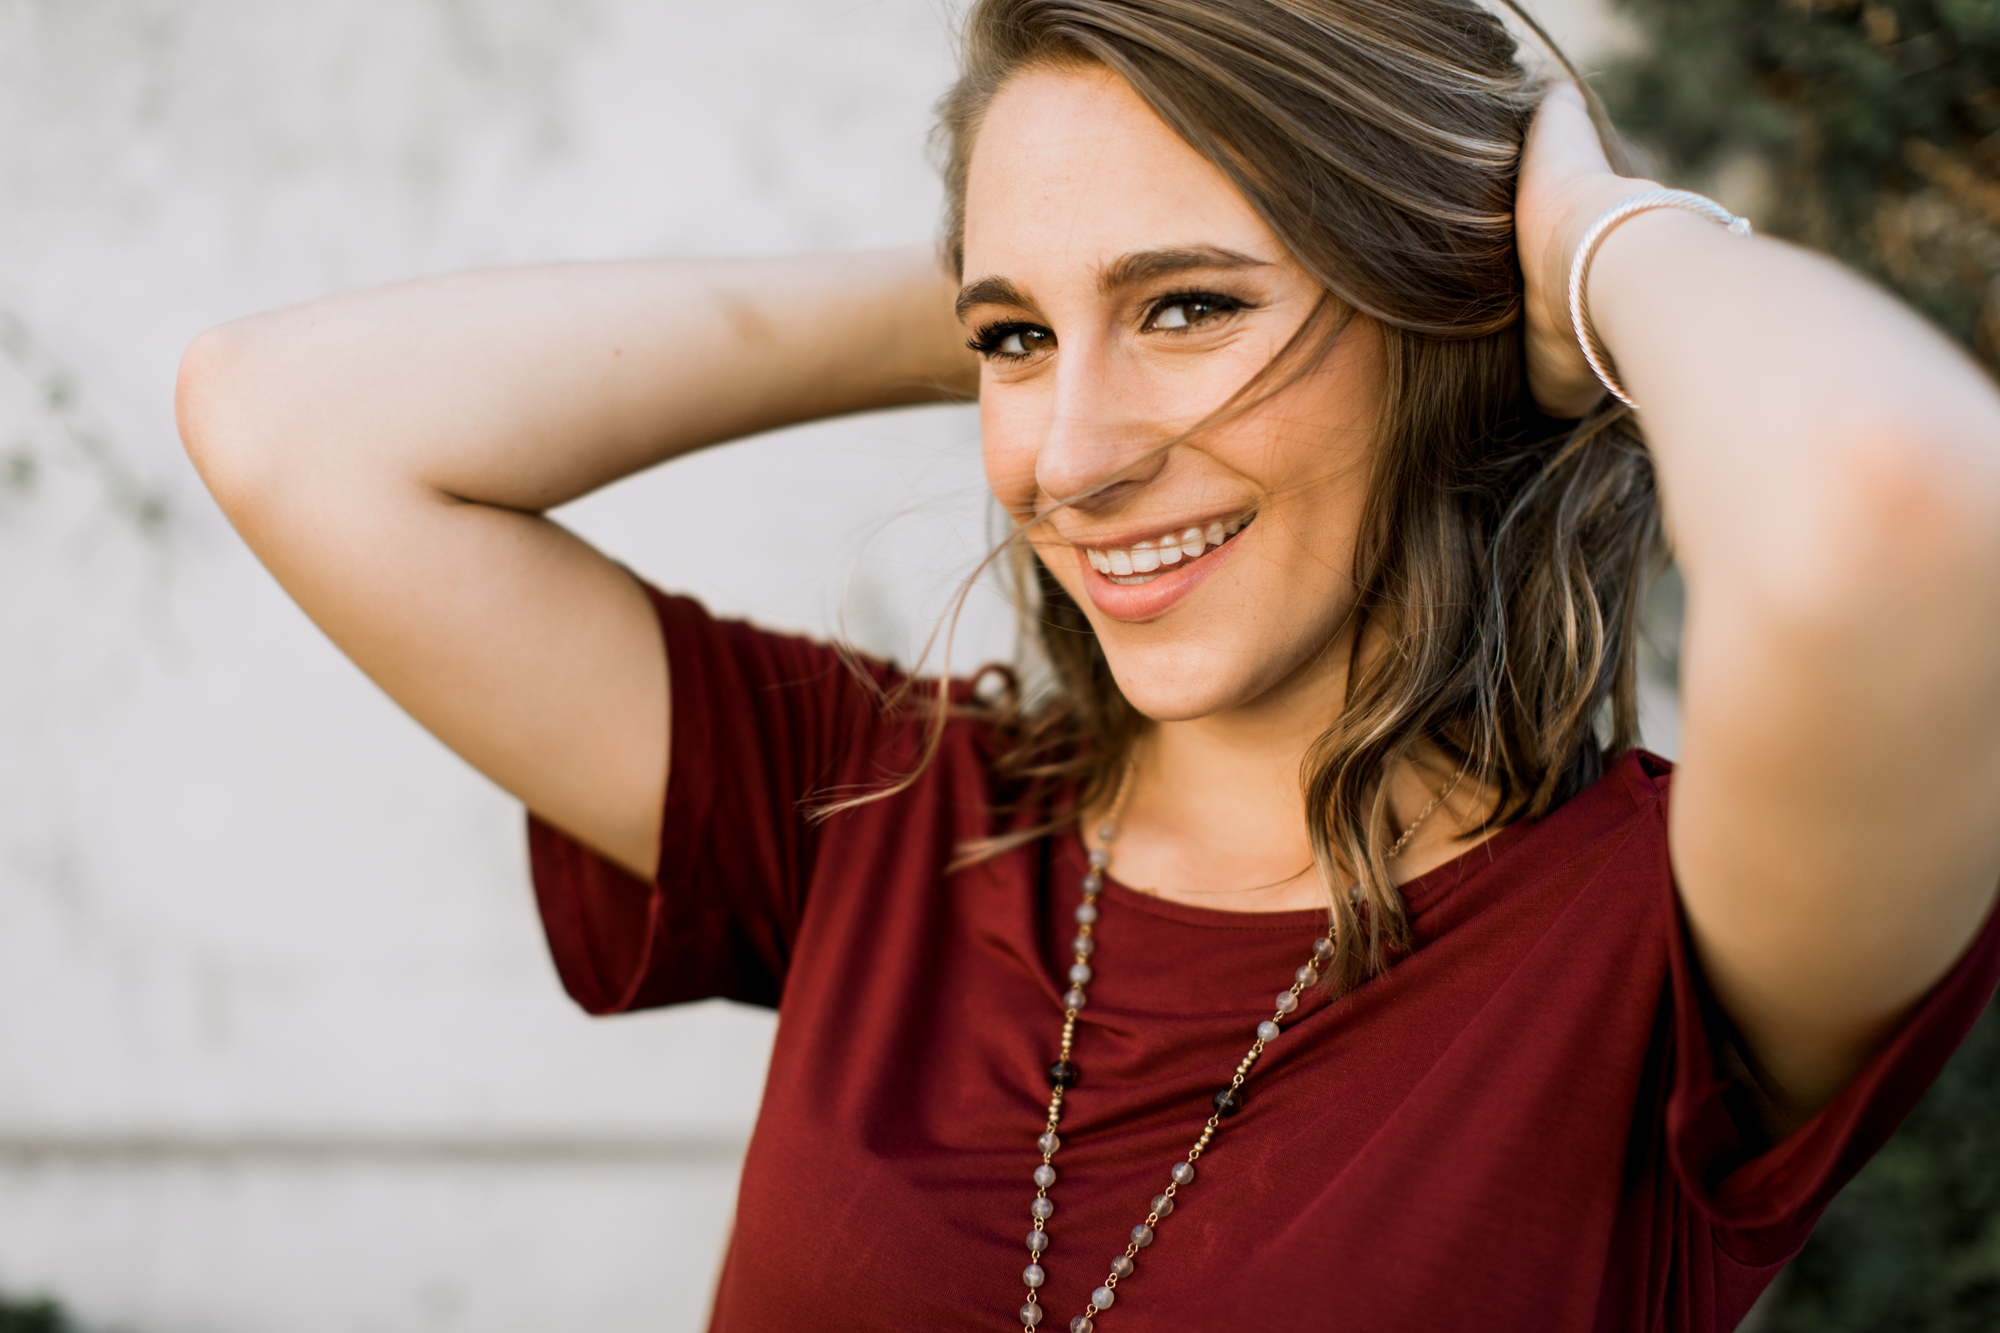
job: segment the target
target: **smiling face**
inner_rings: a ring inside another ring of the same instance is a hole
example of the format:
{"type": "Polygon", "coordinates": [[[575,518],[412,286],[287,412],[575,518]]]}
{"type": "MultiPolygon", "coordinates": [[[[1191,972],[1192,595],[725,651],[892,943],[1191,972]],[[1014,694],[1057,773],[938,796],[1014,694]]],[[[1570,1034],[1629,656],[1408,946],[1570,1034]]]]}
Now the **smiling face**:
{"type": "Polygon", "coordinates": [[[1286,701],[1322,712],[1336,707],[1346,653],[1323,653],[1344,626],[1356,596],[1350,575],[1380,411],[1381,359],[1375,325],[1355,317],[1322,363],[1246,412],[1180,440],[1269,364],[1316,309],[1322,291],[1223,174],[1186,144],[1118,76],[1095,68],[1029,69],[1011,78],[989,105],[972,154],[966,192],[962,316],[985,360],[980,399],[988,482],[1057,579],[1091,619],[1123,694],[1145,715],[1171,722],[1286,701]]]}

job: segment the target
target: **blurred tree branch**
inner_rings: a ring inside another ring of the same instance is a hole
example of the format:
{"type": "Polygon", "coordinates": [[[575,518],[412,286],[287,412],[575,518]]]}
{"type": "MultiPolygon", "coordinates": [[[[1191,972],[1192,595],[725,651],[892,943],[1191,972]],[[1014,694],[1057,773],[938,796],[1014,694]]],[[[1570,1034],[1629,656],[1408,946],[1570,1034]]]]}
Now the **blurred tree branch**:
{"type": "Polygon", "coordinates": [[[1700,182],[1745,161],[1764,176],[1758,228],[1830,253],[1887,283],[2000,372],[2000,0],[1618,0],[1646,34],[1645,52],[1617,64],[1601,87],[1621,126],[1660,156],[1665,172],[1700,182]]]}
{"type": "MultiPolygon", "coordinates": [[[[1659,173],[1717,193],[1766,231],[1828,252],[1888,285],[2000,372],[2000,0],[1618,0],[1645,34],[1641,51],[1610,69],[1599,85],[1622,128],[1657,157],[1659,173]]],[[[1987,1333],[2000,1328],[2000,1001],[1996,1001],[1904,1127],[1832,1205],[1804,1252],[1788,1271],[1761,1327],[1768,1333],[1987,1333]]]]}

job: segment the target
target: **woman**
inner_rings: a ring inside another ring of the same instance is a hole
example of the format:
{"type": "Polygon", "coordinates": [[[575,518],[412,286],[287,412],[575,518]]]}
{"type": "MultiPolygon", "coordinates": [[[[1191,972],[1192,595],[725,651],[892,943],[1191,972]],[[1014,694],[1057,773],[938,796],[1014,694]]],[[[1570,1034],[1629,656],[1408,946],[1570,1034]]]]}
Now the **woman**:
{"type": "Polygon", "coordinates": [[[715,1314],[716,1328],[998,1327],[1729,1329],[1936,1072],[2000,978],[2000,616],[2000,403],[1990,382],[1911,314],[1821,259],[1730,231],[1610,169],[1574,89],[1539,96],[1497,21],[1463,0],[983,0],[969,17],[965,73],[947,101],[950,276],[921,254],[564,267],[454,278],[321,302],[214,330],[189,352],[179,402],[189,450],[240,532],[304,607],[397,701],[532,810],[537,889],[565,985],[595,1013],[722,994],[784,1009],[715,1314]],[[648,588],[541,516],[545,509],[676,454],[783,424],[978,389],[987,474],[1031,556],[1051,689],[912,688],[890,668],[731,623],[648,588]],[[1681,769],[1632,751],[1635,591],[1658,531],[1654,475],[1689,591],[1681,769]]]}

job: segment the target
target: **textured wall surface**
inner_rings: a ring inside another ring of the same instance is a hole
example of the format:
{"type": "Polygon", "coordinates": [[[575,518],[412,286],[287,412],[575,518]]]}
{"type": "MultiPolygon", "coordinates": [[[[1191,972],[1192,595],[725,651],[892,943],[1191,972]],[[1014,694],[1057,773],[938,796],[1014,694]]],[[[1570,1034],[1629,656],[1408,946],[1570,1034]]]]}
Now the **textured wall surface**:
{"type": "MultiPolygon", "coordinates": [[[[517,808],[396,712],[309,625],[235,540],[179,453],[170,408],[178,352],[209,323],[335,290],[487,264],[661,253],[718,254],[900,243],[928,237],[938,204],[923,137],[949,65],[946,10],[923,0],[755,0],[0,0],[0,1292],[49,1291],[91,1326],[147,1333],[668,1330],[700,1326],[772,1029],[769,1016],[717,1006],[591,1023],[560,995],[532,916],[517,808]]],[[[792,432],[680,462],[573,507],[570,522],[650,577],[774,625],[835,632],[907,658],[986,539],[972,410],[936,409],[792,432]]],[[[976,592],[960,659],[1005,651],[1008,615],[997,597],[976,592]]],[[[1602,31],[1588,6],[1548,14],[1587,49],[1602,31]]]]}

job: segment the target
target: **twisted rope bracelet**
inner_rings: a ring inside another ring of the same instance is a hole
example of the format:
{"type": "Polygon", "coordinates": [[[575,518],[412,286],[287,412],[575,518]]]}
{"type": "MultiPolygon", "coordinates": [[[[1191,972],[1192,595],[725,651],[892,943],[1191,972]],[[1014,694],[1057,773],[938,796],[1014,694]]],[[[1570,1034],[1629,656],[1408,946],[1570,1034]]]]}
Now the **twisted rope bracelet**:
{"type": "Polygon", "coordinates": [[[1706,196],[1684,190],[1664,189],[1634,195],[1613,206],[1597,219],[1580,243],[1570,270],[1567,293],[1569,310],[1577,342],[1594,373],[1606,389],[1629,408],[1640,409],[1616,375],[1609,352],[1602,345],[1588,312],[1587,283],[1589,269],[1598,249],[1612,230],[1637,213],[1659,208],[1677,208],[1690,211],[1727,228],[1731,234],[1747,238],[1753,234],[1749,219],[1734,214],[1706,196]]]}

